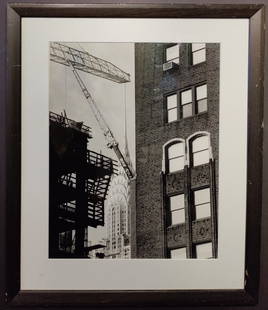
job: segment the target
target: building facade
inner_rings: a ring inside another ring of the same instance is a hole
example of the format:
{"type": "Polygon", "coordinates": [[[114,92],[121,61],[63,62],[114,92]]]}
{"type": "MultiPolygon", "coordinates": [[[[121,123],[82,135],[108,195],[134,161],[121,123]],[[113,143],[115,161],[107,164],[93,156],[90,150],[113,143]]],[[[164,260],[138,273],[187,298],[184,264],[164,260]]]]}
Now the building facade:
{"type": "Polygon", "coordinates": [[[128,179],[125,174],[122,168],[119,168],[119,174],[112,177],[107,201],[105,206],[106,208],[106,216],[107,234],[107,238],[105,252],[105,258],[117,258],[122,259],[131,257],[130,242],[129,217],[129,188],[128,179]]]}
{"type": "Polygon", "coordinates": [[[218,169],[219,111],[219,66],[220,44],[171,44],[135,43],[136,112],[136,215],[134,228],[136,235],[135,242],[136,250],[134,255],[138,258],[217,258],[217,215],[218,169]]]}

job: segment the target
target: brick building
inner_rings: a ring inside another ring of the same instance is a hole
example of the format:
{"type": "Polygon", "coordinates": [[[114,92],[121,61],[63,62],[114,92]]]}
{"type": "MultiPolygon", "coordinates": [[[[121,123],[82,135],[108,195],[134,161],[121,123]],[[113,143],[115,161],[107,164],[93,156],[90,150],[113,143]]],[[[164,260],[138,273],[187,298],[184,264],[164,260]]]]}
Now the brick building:
{"type": "Polygon", "coordinates": [[[136,113],[136,208],[135,221],[132,226],[136,234],[135,251],[132,250],[132,257],[143,258],[217,258],[217,217],[218,151],[219,125],[219,62],[220,44],[170,44],[136,43],[135,47],[136,113]]]}

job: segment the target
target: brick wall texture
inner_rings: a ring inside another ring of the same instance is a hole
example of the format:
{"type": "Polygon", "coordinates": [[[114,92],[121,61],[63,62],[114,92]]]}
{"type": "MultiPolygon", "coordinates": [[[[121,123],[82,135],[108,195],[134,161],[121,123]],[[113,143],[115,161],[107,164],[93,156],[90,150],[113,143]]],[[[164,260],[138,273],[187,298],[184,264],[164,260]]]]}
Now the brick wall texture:
{"type": "MultiPolygon", "coordinates": [[[[173,138],[187,138],[194,133],[200,131],[206,131],[210,133],[211,137],[212,152],[216,163],[216,181],[218,177],[218,148],[219,126],[219,70],[220,44],[206,44],[206,62],[193,66],[190,61],[189,44],[180,44],[180,65],[175,69],[163,72],[163,66],[165,54],[166,44],[136,43],[135,48],[136,112],[136,170],[137,174],[136,185],[136,217],[132,227],[135,231],[136,237],[135,252],[137,258],[164,258],[165,231],[160,174],[162,169],[163,145],[173,138]],[[203,82],[207,82],[208,102],[208,111],[204,113],[169,123],[165,122],[165,111],[166,107],[165,96],[169,93],[203,82]]],[[[171,193],[183,187],[179,176],[171,175],[167,177],[167,192],[171,193]]],[[[207,172],[203,170],[203,177],[192,175],[194,186],[206,185],[207,172]]],[[[183,231],[184,227],[174,227],[174,231],[183,231]]],[[[170,235],[167,242],[172,243],[170,235]]],[[[206,220],[204,228],[208,226],[206,220]]]]}

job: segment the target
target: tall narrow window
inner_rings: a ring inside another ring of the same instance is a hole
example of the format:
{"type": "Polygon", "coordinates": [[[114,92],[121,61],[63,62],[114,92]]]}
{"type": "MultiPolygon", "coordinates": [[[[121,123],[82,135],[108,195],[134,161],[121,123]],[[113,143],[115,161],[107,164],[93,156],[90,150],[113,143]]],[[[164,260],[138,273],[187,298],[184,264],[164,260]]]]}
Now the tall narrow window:
{"type": "Polygon", "coordinates": [[[196,257],[202,259],[214,258],[213,257],[212,248],[212,244],[210,241],[209,243],[197,244],[196,247],[196,257]]]}
{"type": "Polygon", "coordinates": [[[177,98],[177,94],[173,94],[166,97],[167,107],[167,118],[168,122],[172,122],[177,120],[178,119],[178,115],[177,98]]]}
{"type": "Polygon", "coordinates": [[[210,188],[206,188],[202,189],[194,191],[194,201],[195,215],[195,219],[200,219],[204,218],[209,217],[211,216],[210,207],[210,188]]]}
{"type": "Polygon", "coordinates": [[[206,44],[202,43],[193,43],[191,47],[192,47],[192,64],[195,65],[206,61],[206,44]]]}
{"type": "Polygon", "coordinates": [[[204,85],[198,86],[196,88],[196,101],[197,113],[201,113],[207,111],[207,86],[205,83],[204,85]]]}
{"type": "Polygon", "coordinates": [[[185,213],[184,198],[184,194],[179,194],[181,195],[177,195],[169,197],[170,211],[170,221],[171,225],[173,225],[183,223],[185,222],[185,213]]]}
{"type": "Polygon", "coordinates": [[[177,44],[172,46],[171,46],[167,48],[166,49],[166,62],[173,62],[177,64],[179,64],[179,44],[177,44]]]}
{"type": "Polygon", "coordinates": [[[192,165],[195,166],[196,166],[208,163],[209,161],[210,156],[209,153],[209,148],[210,144],[209,137],[208,135],[201,135],[203,136],[198,136],[194,139],[192,140],[191,145],[191,157],[192,165]]]}
{"type": "Polygon", "coordinates": [[[167,150],[167,162],[168,166],[167,169],[169,173],[181,170],[185,169],[184,168],[184,162],[185,152],[184,143],[180,142],[176,143],[175,143],[169,146],[167,150]]]}
{"type": "Polygon", "coordinates": [[[188,117],[193,115],[193,111],[192,106],[193,106],[192,101],[192,89],[190,89],[181,92],[181,117],[184,118],[188,117]]]}
{"type": "Polygon", "coordinates": [[[174,249],[170,250],[170,255],[172,259],[185,259],[187,258],[186,253],[186,248],[184,247],[182,248],[174,249]]]}

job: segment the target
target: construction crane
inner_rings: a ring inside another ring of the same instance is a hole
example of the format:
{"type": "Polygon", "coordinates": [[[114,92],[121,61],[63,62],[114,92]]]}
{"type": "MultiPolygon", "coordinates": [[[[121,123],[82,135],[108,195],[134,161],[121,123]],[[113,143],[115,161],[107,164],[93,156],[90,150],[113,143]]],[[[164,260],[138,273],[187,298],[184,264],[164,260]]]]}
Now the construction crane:
{"type": "Polygon", "coordinates": [[[92,74],[96,76],[104,78],[120,84],[130,82],[130,75],[119,68],[110,62],[94,56],[84,51],[79,50],[58,42],[51,42],[50,47],[50,60],[57,63],[70,67],[77,82],[81,90],[91,109],[93,114],[105,137],[108,148],[113,149],[117,157],[129,180],[134,179],[134,174],[132,170],[129,166],[122,153],[119,148],[119,145],[107,123],[101,113],[97,105],[89,92],[78,71],[81,71],[92,74]]]}

